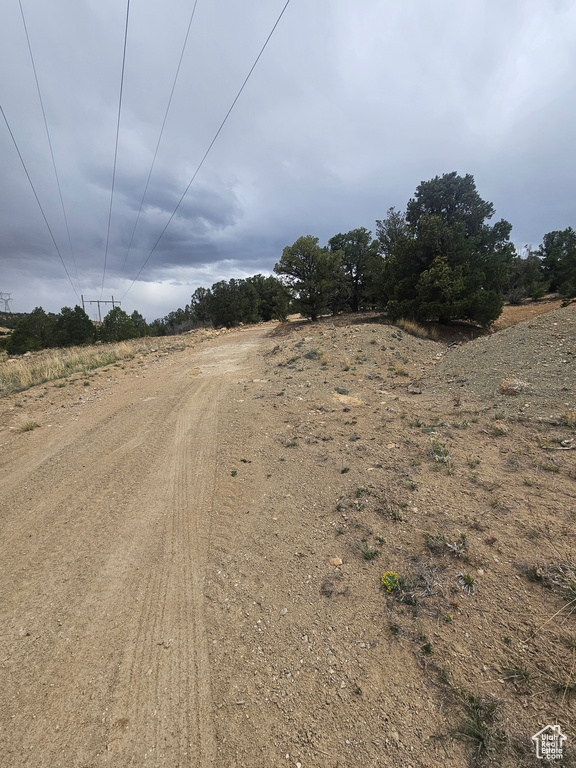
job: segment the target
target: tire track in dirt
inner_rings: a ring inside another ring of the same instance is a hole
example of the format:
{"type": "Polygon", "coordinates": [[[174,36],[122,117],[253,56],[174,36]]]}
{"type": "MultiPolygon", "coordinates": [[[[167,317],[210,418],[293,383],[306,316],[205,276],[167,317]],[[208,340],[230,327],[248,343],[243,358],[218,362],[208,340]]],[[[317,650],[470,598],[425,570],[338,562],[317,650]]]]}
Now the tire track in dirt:
{"type": "Polygon", "coordinates": [[[111,749],[124,756],[123,765],[138,765],[151,754],[139,754],[138,742],[127,732],[125,737],[115,736],[114,723],[124,723],[126,729],[158,748],[186,757],[188,765],[212,765],[215,757],[215,742],[211,722],[210,675],[203,612],[204,571],[209,544],[208,532],[213,492],[219,398],[212,382],[201,382],[192,400],[180,413],[175,428],[173,445],[160,468],[156,493],[165,518],[161,547],[144,589],[143,603],[130,652],[122,665],[125,671],[118,682],[111,718],[111,749]]]}
{"type": "Polygon", "coordinates": [[[25,497],[17,490],[26,469],[5,458],[2,469],[8,478],[12,469],[17,473],[0,516],[9,543],[0,562],[0,588],[5,596],[0,611],[0,667],[6,683],[0,693],[0,752],[3,764],[14,766],[127,766],[154,765],[201,767],[215,765],[216,751],[208,649],[204,613],[204,580],[211,544],[212,519],[221,418],[232,374],[241,375],[247,357],[265,331],[249,331],[233,344],[223,340],[187,355],[173,371],[155,371],[148,382],[128,383],[132,391],[116,402],[94,404],[83,430],[72,424],[69,433],[46,441],[53,453],[44,454],[41,440],[29,441],[31,472],[25,497]]]}

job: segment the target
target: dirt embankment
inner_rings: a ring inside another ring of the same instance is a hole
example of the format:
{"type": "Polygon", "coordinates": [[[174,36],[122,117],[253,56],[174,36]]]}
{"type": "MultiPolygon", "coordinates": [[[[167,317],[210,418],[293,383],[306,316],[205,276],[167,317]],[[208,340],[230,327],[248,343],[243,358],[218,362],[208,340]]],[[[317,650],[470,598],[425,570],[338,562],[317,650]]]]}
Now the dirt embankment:
{"type": "Polygon", "coordinates": [[[567,763],[576,734],[574,711],[576,626],[568,598],[574,545],[575,487],[574,306],[465,345],[451,348],[375,322],[295,324],[272,336],[273,326],[244,329],[162,356],[149,355],[60,388],[52,385],[0,400],[3,551],[0,580],[3,597],[0,661],[5,682],[0,692],[2,763],[13,766],[373,766],[461,766],[486,752],[501,766],[532,766],[535,762],[532,735],[548,724],[560,724],[568,738],[567,763]],[[526,381],[519,395],[505,395],[499,386],[504,377],[526,381]]]}

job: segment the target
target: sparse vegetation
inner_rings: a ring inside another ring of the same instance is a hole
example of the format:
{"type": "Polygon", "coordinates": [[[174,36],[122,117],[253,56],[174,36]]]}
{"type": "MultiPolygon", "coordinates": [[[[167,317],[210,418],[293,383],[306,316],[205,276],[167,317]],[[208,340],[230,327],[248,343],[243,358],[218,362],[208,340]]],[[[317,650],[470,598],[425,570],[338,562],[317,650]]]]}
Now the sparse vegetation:
{"type": "Polygon", "coordinates": [[[30,420],[25,422],[20,426],[18,431],[23,432],[27,432],[32,431],[40,426],[38,422],[30,420]]]}
{"type": "Polygon", "coordinates": [[[367,546],[362,549],[362,555],[363,559],[367,561],[371,561],[378,557],[380,550],[367,546]]]}
{"type": "Polygon", "coordinates": [[[557,594],[567,600],[570,605],[576,601],[576,565],[571,561],[562,561],[555,563],[543,563],[539,565],[526,567],[524,571],[526,576],[530,581],[539,582],[552,590],[557,594]]]}
{"type": "Polygon", "coordinates": [[[513,683],[520,692],[527,692],[532,688],[533,678],[528,668],[523,662],[517,662],[503,669],[502,673],[505,679],[513,683]]]}
{"type": "Polygon", "coordinates": [[[452,542],[447,542],[446,545],[447,550],[453,555],[457,557],[461,557],[468,551],[469,543],[467,537],[465,533],[460,533],[457,539],[452,542]]]}
{"type": "Polygon", "coordinates": [[[468,594],[471,595],[475,593],[475,580],[470,574],[466,573],[461,573],[457,575],[456,580],[461,589],[468,594]]]}
{"type": "Polygon", "coordinates": [[[431,441],[430,455],[436,463],[447,466],[451,466],[452,459],[448,448],[445,443],[440,442],[437,438],[432,438],[431,441]]]}
{"type": "MultiPolygon", "coordinates": [[[[53,349],[34,353],[29,357],[22,357],[0,366],[0,395],[6,395],[25,390],[44,383],[65,378],[76,373],[85,373],[108,365],[118,360],[129,360],[140,354],[146,354],[160,342],[156,339],[136,339],[131,341],[85,347],[72,347],[64,349],[53,349]]],[[[65,381],[59,383],[65,386],[65,381]]]]}
{"type": "Polygon", "coordinates": [[[509,429],[506,424],[499,421],[495,421],[489,425],[487,430],[484,430],[490,435],[494,437],[500,437],[509,434],[509,429]]]}
{"type": "Polygon", "coordinates": [[[420,651],[423,655],[427,656],[432,654],[433,653],[433,649],[431,644],[428,640],[420,647],[420,651]]]}
{"type": "Polygon", "coordinates": [[[398,575],[396,572],[387,571],[382,577],[382,584],[388,592],[394,591],[399,588],[399,584],[398,575]]]}
{"type": "Polygon", "coordinates": [[[561,425],[572,429],[576,428],[576,409],[571,411],[567,411],[561,414],[559,420],[561,425]]]}
{"type": "Polygon", "coordinates": [[[473,759],[476,764],[485,757],[491,757],[497,748],[502,745],[505,738],[503,731],[497,727],[497,716],[500,704],[495,699],[488,697],[482,697],[462,689],[458,694],[462,717],[454,736],[471,744],[473,752],[473,759]]]}
{"type": "Polygon", "coordinates": [[[433,553],[438,555],[443,553],[445,551],[447,542],[445,537],[443,533],[436,534],[432,534],[424,531],[423,535],[425,543],[429,550],[433,553]]]}

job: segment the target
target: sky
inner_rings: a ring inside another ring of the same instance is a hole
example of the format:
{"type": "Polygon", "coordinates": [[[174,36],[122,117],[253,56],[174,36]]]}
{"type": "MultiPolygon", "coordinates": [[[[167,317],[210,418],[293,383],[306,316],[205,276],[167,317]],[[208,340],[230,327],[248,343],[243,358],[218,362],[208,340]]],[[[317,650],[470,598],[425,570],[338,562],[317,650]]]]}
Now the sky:
{"type": "Polygon", "coordinates": [[[39,306],[52,312],[90,300],[119,300],[127,313],[137,310],[150,321],[187,304],[196,287],[272,271],[284,248],[303,235],[315,235],[323,246],[335,234],[364,226],[372,232],[391,206],[403,211],[420,182],[454,171],[473,174],[479,195],[495,205],[494,221],[504,218],[513,225],[511,238],[519,250],[527,243],[536,249],[545,233],[576,225],[576,0],[355,0],[291,0],[222,128],[218,132],[287,0],[131,0],[9,0],[0,10],[0,102],[5,118],[0,115],[0,292],[11,295],[10,309],[22,313],[39,306]]]}

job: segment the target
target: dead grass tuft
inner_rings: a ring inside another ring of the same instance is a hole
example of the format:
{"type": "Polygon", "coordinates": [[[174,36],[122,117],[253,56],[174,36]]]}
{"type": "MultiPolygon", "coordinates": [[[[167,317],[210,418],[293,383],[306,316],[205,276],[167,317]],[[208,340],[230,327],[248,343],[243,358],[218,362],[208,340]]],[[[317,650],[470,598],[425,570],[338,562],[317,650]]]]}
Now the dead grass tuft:
{"type": "Polygon", "coordinates": [[[411,335],[418,338],[427,339],[435,341],[440,341],[441,336],[439,331],[435,326],[431,325],[426,326],[411,320],[405,319],[399,319],[395,324],[395,325],[411,335]]]}

